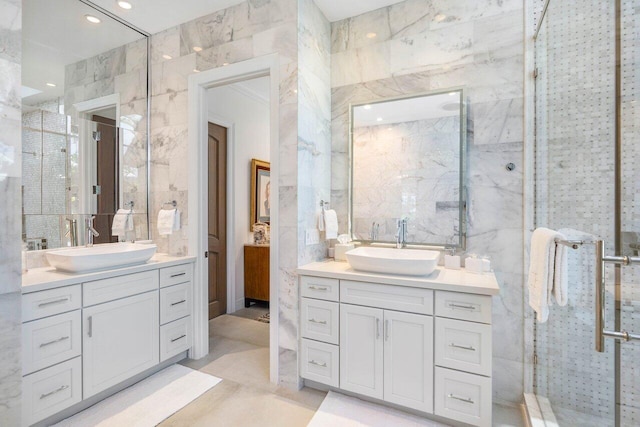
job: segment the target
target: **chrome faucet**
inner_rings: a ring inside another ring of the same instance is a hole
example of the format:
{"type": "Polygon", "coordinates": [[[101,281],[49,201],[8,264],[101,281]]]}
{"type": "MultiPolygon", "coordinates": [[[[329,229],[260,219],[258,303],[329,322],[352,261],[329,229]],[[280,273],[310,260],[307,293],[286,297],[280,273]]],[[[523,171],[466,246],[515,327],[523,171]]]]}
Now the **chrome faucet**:
{"type": "Polygon", "coordinates": [[[99,233],[95,229],[93,226],[93,221],[95,218],[95,216],[90,216],[86,218],[85,219],[85,246],[88,247],[92,247],[93,245],[93,238],[99,236],[99,233]]]}
{"type": "Polygon", "coordinates": [[[69,218],[65,218],[65,219],[69,224],[69,229],[65,234],[65,236],[69,236],[71,246],[78,246],[77,222],[77,220],[75,219],[69,218]]]}
{"type": "Polygon", "coordinates": [[[398,227],[396,237],[396,248],[400,249],[406,247],[407,235],[407,218],[402,218],[397,221],[398,227]]]}

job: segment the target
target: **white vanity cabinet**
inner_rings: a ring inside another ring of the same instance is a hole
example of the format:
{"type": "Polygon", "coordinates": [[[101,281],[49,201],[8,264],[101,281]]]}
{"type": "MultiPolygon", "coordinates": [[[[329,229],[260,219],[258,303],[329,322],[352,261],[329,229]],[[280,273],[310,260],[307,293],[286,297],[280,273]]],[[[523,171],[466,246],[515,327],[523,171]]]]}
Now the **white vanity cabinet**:
{"type": "Polygon", "coordinates": [[[33,283],[23,284],[23,348],[25,352],[23,363],[23,425],[30,425],[49,418],[66,409],[66,417],[72,411],[79,411],[94,403],[97,395],[104,396],[118,391],[136,376],[149,375],[177,358],[192,346],[192,262],[173,263],[168,264],[146,265],[108,272],[87,273],[74,276],[45,271],[29,277],[33,283]],[[58,279],[59,283],[44,281],[48,277],[58,279]]]}
{"type": "Polygon", "coordinates": [[[442,268],[427,278],[398,277],[357,272],[340,262],[322,262],[300,267],[300,373],[310,386],[323,385],[423,412],[478,426],[491,426],[491,382],[491,295],[497,294],[499,290],[494,274],[475,275],[461,271],[450,274],[442,268]]]}

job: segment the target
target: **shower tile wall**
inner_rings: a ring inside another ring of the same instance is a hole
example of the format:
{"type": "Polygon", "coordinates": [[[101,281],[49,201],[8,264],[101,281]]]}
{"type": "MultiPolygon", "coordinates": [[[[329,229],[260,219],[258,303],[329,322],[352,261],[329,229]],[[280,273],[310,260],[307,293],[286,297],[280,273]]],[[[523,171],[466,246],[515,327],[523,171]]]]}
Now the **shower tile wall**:
{"type": "Polygon", "coordinates": [[[21,375],[21,260],[20,256],[21,204],[20,188],[21,184],[21,96],[21,27],[22,9],[21,2],[17,0],[0,0],[0,38],[2,46],[0,51],[0,138],[0,197],[2,204],[0,211],[0,279],[0,348],[0,426],[13,426],[20,425],[21,375]]]}
{"type": "Polygon", "coordinates": [[[151,40],[152,82],[151,133],[151,206],[152,236],[158,243],[160,251],[178,255],[187,254],[189,221],[188,202],[188,134],[187,81],[190,74],[277,52],[279,60],[279,138],[278,145],[280,174],[278,183],[279,197],[279,228],[271,232],[279,234],[279,312],[281,320],[279,335],[279,381],[296,387],[299,381],[297,363],[298,298],[296,269],[299,264],[323,258],[325,244],[304,246],[304,231],[308,224],[315,224],[321,198],[327,199],[329,195],[330,146],[329,141],[329,32],[326,20],[309,0],[263,0],[259,2],[246,1],[153,35],[151,40]],[[167,238],[158,236],[155,230],[157,208],[163,201],[176,199],[182,212],[182,230],[167,238]]]}
{"type": "Polygon", "coordinates": [[[517,0],[460,2],[441,0],[408,0],[401,3],[332,24],[332,206],[337,210],[341,233],[347,233],[348,197],[348,149],[349,104],[460,86],[465,87],[471,121],[468,147],[467,190],[468,210],[467,251],[490,257],[501,287],[501,295],[494,299],[494,356],[493,365],[494,399],[520,403],[523,391],[523,327],[525,313],[523,307],[523,155],[523,3],[517,0]],[[515,171],[509,172],[504,168],[509,161],[517,165],[515,171]],[[372,38],[365,37],[370,31],[377,34],[372,38]]]}
{"type": "MultiPolygon", "coordinates": [[[[589,0],[578,9],[566,2],[551,1],[536,44],[536,66],[538,73],[536,84],[536,227],[580,230],[566,232],[570,238],[593,238],[580,233],[590,233],[606,240],[606,252],[613,253],[614,233],[614,76],[615,68],[614,45],[614,3],[589,0]]],[[[535,392],[549,398],[554,409],[561,415],[566,408],[591,415],[594,425],[612,425],[614,417],[615,385],[613,342],[608,340],[605,354],[593,351],[594,249],[591,245],[575,250],[569,250],[569,301],[566,307],[551,306],[548,323],[536,325],[536,352],[538,363],[535,368],[535,392]]],[[[614,305],[613,270],[607,268],[607,325],[613,326],[614,305]]]]}

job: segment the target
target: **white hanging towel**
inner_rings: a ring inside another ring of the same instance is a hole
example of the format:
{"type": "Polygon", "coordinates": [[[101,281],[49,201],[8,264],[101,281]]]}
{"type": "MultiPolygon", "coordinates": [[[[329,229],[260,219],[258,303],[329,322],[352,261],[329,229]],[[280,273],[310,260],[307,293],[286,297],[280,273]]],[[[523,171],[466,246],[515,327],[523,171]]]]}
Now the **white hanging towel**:
{"type": "Polygon", "coordinates": [[[132,231],[134,227],[132,215],[133,211],[128,209],[119,209],[114,216],[112,223],[112,229],[111,234],[114,236],[120,236],[124,237],[127,231],[132,231]]]}
{"type": "Polygon", "coordinates": [[[324,226],[325,236],[326,240],[336,239],[338,234],[338,223],[336,211],[331,209],[329,210],[325,210],[323,214],[324,218],[324,226]]]}
{"type": "Polygon", "coordinates": [[[552,293],[557,298],[560,305],[564,305],[566,301],[567,286],[566,281],[567,276],[566,261],[566,245],[556,245],[555,239],[563,240],[567,238],[562,234],[546,228],[538,228],[533,232],[531,243],[529,272],[527,284],[529,296],[529,305],[537,312],[537,320],[542,323],[547,321],[549,314],[552,293]],[[559,302],[564,301],[564,304],[559,302]]]}
{"type": "Polygon", "coordinates": [[[174,231],[180,230],[180,212],[176,209],[160,209],[157,222],[157,227],[159,235],[170,235],[174,231]]]}

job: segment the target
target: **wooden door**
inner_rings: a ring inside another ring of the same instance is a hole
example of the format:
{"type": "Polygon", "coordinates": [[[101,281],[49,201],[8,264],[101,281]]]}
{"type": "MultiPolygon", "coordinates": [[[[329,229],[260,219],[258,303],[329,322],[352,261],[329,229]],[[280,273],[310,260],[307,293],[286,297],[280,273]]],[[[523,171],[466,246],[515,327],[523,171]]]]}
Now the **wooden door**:
{"type": "Polygon", "coordinates": [[[97,123],[97,130],[100,136],[99,141],[96,142],[97,145],[96,152],[97,184],[100,189],[97,199],[97,206],[96,217],[94,221],[94,228],[101,234],[93,239],[95,244],[102,243],[118,242],[118,237],[111,234],[111,226],[118,204],[118,194],[117,181],[119,165],[118,167],[118,134],[115,120],[103,117],[97,115],[93,115],[92,120],[97,123]]]}
{"type": "Polygon", "coordinates": [[[421,411],[431,413],[433,412],[433,318],[429,316],[384,310],[384,400],[421,411]]]}
{"type": "Polygon", "coordinates": [[[208,292],[209,298],[209,320],[227,312],[226,289],[226,173],[227,129],[209,122],[208,127],[208,255],[208,269],[209,275],[208,292]]]}
{"type": "Polygon", "coordinates": [[[382,335],[383,309],[340,304],[340,388],[350,391],[379,399],[383,399],[383,339],[382,335]]]}

